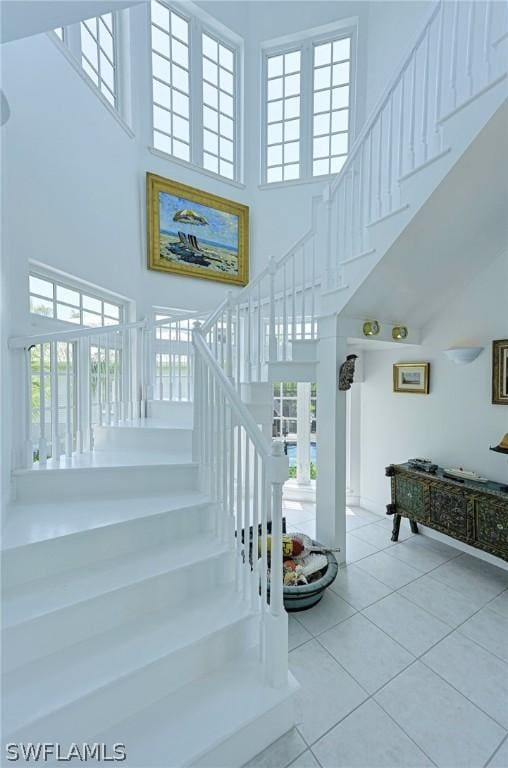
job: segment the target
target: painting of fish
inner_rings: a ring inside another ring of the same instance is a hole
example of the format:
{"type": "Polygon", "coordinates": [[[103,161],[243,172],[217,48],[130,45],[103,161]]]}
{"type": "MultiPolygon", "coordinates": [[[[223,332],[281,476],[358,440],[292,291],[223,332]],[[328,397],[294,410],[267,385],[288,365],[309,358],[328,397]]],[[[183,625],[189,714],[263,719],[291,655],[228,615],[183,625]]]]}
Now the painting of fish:
{"type": "Polygon", "coordinates": [[[149,269],[241,285],[246,285],[248,281],[248,254],[249,210],[246,206],[147,172],[148,265],[149,269]]]}

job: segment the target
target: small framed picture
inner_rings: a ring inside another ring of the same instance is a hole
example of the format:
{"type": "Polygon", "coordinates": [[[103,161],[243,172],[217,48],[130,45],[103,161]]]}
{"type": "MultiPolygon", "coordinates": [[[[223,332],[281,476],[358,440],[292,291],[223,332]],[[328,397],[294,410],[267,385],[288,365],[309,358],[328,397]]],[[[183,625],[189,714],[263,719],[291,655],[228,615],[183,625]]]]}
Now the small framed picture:
{"type": "Polygon", "coordinates": [[[399,392],[421,394],[429,394],[429,383],[430,363],[424,362],[422,363],[399,363],[393,365],[393,392],[399,392]]]}
{"type": "Polygon", "coordinates": [[[508,405],[508,339],[493,341],[492,354],[492,404],[504,404],[508,405]]]}

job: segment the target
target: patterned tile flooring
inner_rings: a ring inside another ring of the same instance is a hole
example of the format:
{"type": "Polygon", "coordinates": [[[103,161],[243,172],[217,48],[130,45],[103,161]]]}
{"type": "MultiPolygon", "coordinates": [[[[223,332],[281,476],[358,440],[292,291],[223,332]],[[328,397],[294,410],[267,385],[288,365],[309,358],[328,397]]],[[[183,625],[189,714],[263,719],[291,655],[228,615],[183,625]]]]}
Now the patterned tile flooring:
{"type": "MultiPolygon", "coordinates": [[[[334,584],[314,609],[289,616],[289,667],[302,686],[297,700],[298,726],[248,763],[249,768],[419,768],[424,765],[445,768],[508,768],[508,572],[428,537],[411,534],[406,520],[402,521],[400,542],[390,542],[391,521],[356,507],[347,511],[347,565],[341,568],[334,584]]],[[[284,512],[289,530],[315,535],[315,505],[286,500],[284,512]]]]}

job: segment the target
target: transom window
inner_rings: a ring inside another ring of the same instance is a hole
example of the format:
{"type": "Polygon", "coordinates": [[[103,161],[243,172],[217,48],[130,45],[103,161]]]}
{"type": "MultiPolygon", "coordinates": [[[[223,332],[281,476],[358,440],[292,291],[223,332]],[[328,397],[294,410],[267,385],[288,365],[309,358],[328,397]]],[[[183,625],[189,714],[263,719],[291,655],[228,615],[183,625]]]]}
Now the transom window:
{"type": "Polygon", "coordinates": [[[54,28],[53,32],[68,49],[98,90],[102,94],[112,107],[119,111],[118,60],[118,32],[117,15],[113,13],[107,13],[100,16],[91,18],[70,26],[54,28]]]}
{"type": "Polygon", "coordinates": [[[263,181],[267,183],[304,179],[338,173],[347,159],[351,121],[352,62],[354,30],[350,30],[313,36],[299,43],[265,50],[264,62],[265,99],[264,106],[265,119],[263,181]]]}
{"type": "Polygon", "coordinates": [[[99,296],[86,293],[72,286],[61,283],[44,276],[31,273],[29,279],[30,312],[36,314],[55,319],[80,325],[96,327],[119,324],[123,318],[123,305],[99,296]]]}
{"type": "Polygon", "coordinates": [[[239,128],[238,109],[238,74],[240,50],[238,45],[218,35],[196,17],[192,20],[168,5],[154,0],[151,5],[152,75],[153,105],[153,147],[158,150],[232,180],[239,180],[238,145],[239,128]]]}
{"type": "Polygon", "coordinates": [[[81,47],[81,62],[84,70],[112,106],[116,107],[117,96],[116,77],[115,32],[115,18],[110,12],[101,16],[89,19],[80,23],[81,47]]]}

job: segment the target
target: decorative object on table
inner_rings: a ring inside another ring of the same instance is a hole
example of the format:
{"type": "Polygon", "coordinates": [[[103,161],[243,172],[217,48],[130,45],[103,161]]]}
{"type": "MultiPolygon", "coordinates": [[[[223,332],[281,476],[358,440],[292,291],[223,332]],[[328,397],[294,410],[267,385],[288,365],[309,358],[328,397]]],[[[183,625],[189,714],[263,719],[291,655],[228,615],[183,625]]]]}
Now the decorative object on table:
{"type": "Polygon", "coordinates": [[[501,453],[508,454],[508,433],[506,433],[503,437],[498,445],[493,447],[491,445],[490,450],[492,451],[501,453]]]}
{"type": "Polygon", "coordinates": [[[407,463],[409,467],[418,471],[424,472],[430,474],[435,474],[439,466],[426,459],[416,458],[414,459],[409,459],[407,463]]]}
{"type": "Polygon", "coordinates": [[[402,340],[408,338],[408,330],[406,326],[394,326],[392,329],[392,338],[395,340],[402,340]]]}
{"type": "Polygon", "coordinates": [[[492,352],[492,404],[504,404],[508,405],[508,339],[502,339],[493,341],[492,352]]]}
{"type": "Polygon", "coordinates": [[[443,473],[443,477],[448,477],[452,479],[457,479],[463,482],[467,480],[474,482],[484,483],[488,483],[488,478],[482,477],[477,473],[471,470],[465,470],[461,467],[457,468],[444,468],[443,473]]]}
{"type": "Polygon", "coordinates": [[[443,350],[444,354],[453,362],[456,364],[468,364],[474,361],[480,354],[483,350],[483,347],[453,347],[443,350]]]}
{"type": "Polygon", "coordinates": [[[249,207],[153,174],[147,174],[148,269],[208,279],[238,285],[246,285],[248,280],[249,207]]]}
{"type": "Polygon", "coordinates": [[[420,363],[397,363],[393,365],[393,391],[400,393],[429,394],[430,363],[426,362],[420,363]]]}
{"type": "Polygon", "coordinates": [[[368,320],[363,323],[363,328],[362,328],[364,336],[374,336],[378,334],[380,330],[380,326],[377,320],[368,320]]]}
{"type": "Polygon", "coordinates": [[[349,390],[354,380],[355,364],[358,356],[354,354],[350,354],[342,364],[339,371],[339,376],[338,389],[341,391],[349,390]]]}
{"type": "Polygon", "coordinates": [[[508,497],[504,485],[491,481],[479,482],[464,478],[447,478],[443,469],[439,467],[435,475],[425,475],[412,469],[406,464],[387,466],[385,473],[391,480],[391,503],[387,505],[386,514],[394,515],[392,541],[398,540],[401,517],[408,517],[413,534],[418,532],[417,522],[465,543],[508,561],[508,497]]]}

